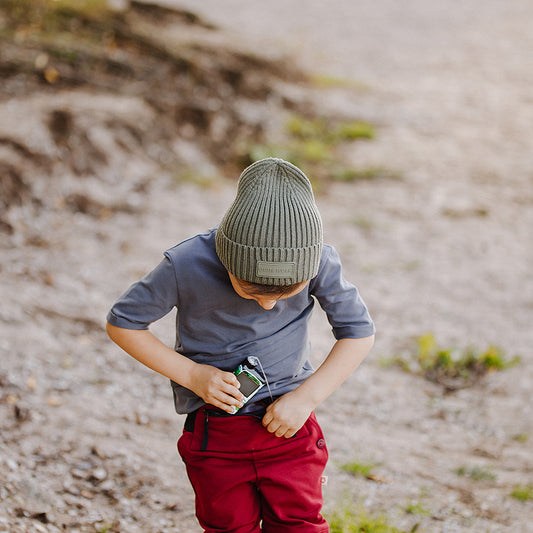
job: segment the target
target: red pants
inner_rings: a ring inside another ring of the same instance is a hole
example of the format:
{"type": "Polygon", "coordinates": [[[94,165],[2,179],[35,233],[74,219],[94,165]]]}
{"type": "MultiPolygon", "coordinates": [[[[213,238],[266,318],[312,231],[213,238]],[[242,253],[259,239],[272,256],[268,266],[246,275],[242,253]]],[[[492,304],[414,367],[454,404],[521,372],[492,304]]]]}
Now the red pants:
{"type": "Polygon", "coordinates": [[[303,532],[308,533],[329,532],[328,524],[320,514],[322,503],[321,477],[328,458],[328,453],[321,429],[313,413],[295,436],[289,439],[271,434],[263,427],[259,418],[249,415],[218,417],[209,412],[207,421],[204,408],[197,413],[193,431],[184,431],[178,442],[178,450],[186,466],[187,472],[196,495],[196,514],[201,526],[208,532],[256,533],[261,531],[268,533],[303,532]]]}

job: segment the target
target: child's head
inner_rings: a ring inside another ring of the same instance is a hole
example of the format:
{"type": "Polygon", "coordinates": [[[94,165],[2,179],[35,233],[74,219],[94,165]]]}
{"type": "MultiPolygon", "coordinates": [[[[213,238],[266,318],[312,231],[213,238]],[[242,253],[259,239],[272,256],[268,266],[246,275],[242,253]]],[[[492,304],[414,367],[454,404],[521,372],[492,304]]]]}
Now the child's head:
{"type": "Polygon", "coordinates": [[[263,289],[279,297],[292,294],[317,274],[322,250],[322,223],[314,198],[310,182],[303,172],[295,166],[281,159],[267,158],[252,164],[240,176],[236,198],[222,220],[216,235],[216,250],[221,261],[232,277],[251,292],[246,294],[256,295],[263,289]]]}

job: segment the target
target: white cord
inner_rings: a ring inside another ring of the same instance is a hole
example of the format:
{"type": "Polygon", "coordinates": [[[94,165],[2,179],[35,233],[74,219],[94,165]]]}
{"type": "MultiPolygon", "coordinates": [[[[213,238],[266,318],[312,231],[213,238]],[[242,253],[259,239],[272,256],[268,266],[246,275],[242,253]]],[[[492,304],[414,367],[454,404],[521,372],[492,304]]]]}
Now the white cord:
{"type": "Polygon", "coordinates": [[[272,402],[274,401],[273,398],[269,384],[268,380],[265,373],[260,360],[259,357],[255,356],[250,356],[249,355],[248,360],[254,367],[258,364],[259,364],[263,377],[265,380],[269,393],[272,402]]]}

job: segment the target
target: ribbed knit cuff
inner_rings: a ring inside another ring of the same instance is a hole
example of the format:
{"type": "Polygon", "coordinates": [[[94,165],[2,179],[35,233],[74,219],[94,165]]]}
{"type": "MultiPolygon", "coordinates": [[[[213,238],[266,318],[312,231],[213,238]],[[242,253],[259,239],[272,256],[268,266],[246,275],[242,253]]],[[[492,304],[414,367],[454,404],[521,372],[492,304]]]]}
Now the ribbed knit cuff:
{"type": "Polygon", "coordinates": [[[218,228],[216,236],[216,243],[217,253],[225,268],[238,279],[253,283],[283,286],[310,280],[317,275],[322,248],[321,243],[306,247],[291,248],[254,247],[234,242],[225,235],[222,229],[218,228]]]}

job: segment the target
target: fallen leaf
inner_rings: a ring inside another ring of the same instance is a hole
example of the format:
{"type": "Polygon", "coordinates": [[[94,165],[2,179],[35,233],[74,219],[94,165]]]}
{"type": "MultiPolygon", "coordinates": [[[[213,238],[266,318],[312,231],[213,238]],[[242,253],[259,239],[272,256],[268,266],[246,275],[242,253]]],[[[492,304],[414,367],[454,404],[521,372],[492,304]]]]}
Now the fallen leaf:
{"type": "Polygon", "coordinates": [[[51,84],[52,84],[56,83],[59,79],[60,76],[58,70],[53,67],[49,67],[44,70],[44,77],[47,82],[51,84]]]}
{"type": "Polygon", "coordinates": [[[388,483],[386,484],[392,483],[392,481],[382,477],[375,474],[370,474],[365,477],[368,479],[376,482],[383,483],[388,483]]]}

